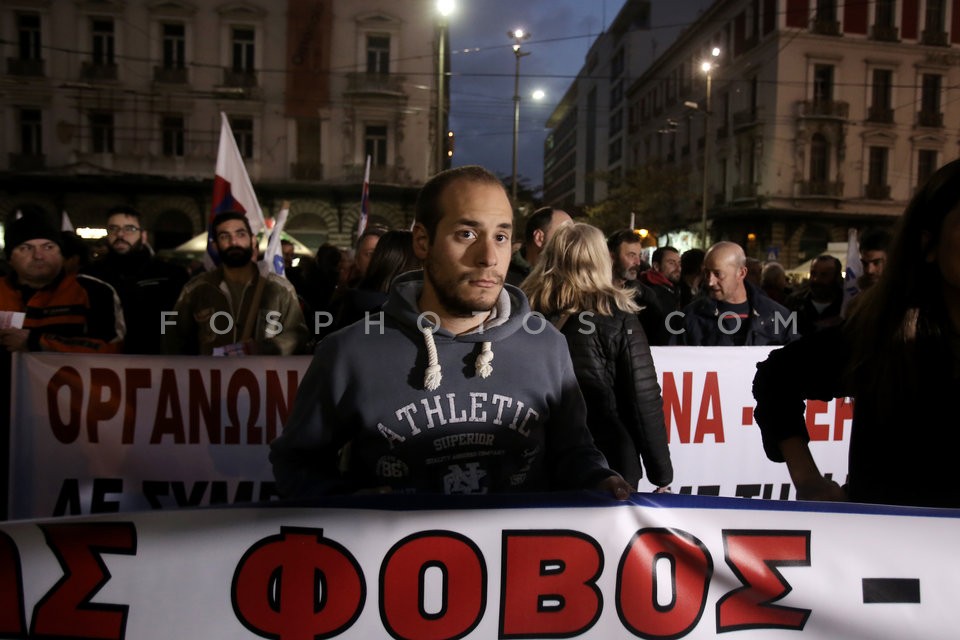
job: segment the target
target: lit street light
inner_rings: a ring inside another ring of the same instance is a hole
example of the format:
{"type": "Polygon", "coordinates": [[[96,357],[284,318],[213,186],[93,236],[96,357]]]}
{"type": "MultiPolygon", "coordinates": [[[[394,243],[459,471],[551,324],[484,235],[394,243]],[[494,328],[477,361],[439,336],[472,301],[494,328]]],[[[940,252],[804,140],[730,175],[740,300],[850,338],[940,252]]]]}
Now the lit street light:
{"type": "Polygon", "coordinates": [[[440,172],[446,164],[447,158],[445,151],[445,141],[442,132],[446,130],[446,90],[445,86],[446,70],[446,41],[448,37],[448,26],[447,19],[455,9],[455,0],[437,0],[436,8],[439,15],[438,48],[437,105],[436,103],[435,152],[436,172],[440,172]]]}
{"type": "MultiPolygon", "coordinates": [[[[704,133],[703,178],[701,212],[701,225],[702,247],[705,251],[709,246],[709,241],[707,227],[707,216],[709,181],[710,143],[709,126],[710,126],[711,106],[712,71],[715,67],[715,63],[709,59],[701,63],[701,70],[706,74],[706,95],[704,109],[704,133]]],[[[720,49],[714,46],[711,50],[711,57],[716,58],[720,56],[720,49]]]]}
{"type": "Polygon", "coordinates": [[[506,33],[514,39],[513,51],[515,55],[515,64],[514,105],[513,141],[512,148],[512,199],[515,207],[517,202],[518,160],[519,111],[520,107],[519,81],[520,65],[520,61],[523,56],[529,55],[529,52],[521,52],[521,46],[522,42],[530,37],[530,34],[522,29],[516,29],[506,33]]]}

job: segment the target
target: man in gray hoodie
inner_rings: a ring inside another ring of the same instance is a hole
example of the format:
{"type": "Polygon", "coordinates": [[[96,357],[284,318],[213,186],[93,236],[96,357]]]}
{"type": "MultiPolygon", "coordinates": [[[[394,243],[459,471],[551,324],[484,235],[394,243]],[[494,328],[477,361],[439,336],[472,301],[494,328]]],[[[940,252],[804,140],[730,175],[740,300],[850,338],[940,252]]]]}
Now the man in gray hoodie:
{"type": "Polygon", "coordinates": [[[318,346],[282,435],[271,444],[271,457],[280,495],[304,497],[342,491],[392,491],[455,494],[544,491],[558,489],[600,489],[624,500],[631,487],[608,467],[586,428],[584,404],[563,338],[544,318],[531,314],[525,295],[504,282],[511,255],[512,207],[497,177],[478,166],[454,168],[434,176],[421,190],[416,206],[415,249],[425,268],[397,279],[384,309],[325,338],[318,346]]]}

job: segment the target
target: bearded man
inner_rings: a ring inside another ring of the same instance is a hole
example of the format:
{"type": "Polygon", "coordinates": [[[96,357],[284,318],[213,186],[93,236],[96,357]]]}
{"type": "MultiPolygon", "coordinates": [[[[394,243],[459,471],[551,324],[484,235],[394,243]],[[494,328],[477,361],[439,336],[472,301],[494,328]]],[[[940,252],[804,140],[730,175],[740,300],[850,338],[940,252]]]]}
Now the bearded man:
{"type": "Polygon", "coordinates": [[[172,312],[164,314],[161,320],[165,352],[171,354],[230,355],[291,355],[305,352],[307,338],[307,327],[293,286],[284,278],[273,273],[262,275],[257,266],[258,245],[247,218],[238,211],[225,211],[216,215],[212,222],[216,248],[221,264],[216,269],[196,276],[186,284],[172,312]]]}
{"type": "Polygon", "coordinates": [[[143,224],[140,213],[132,207],[121,205],[108,210],[106,223],[108,252],[102,259],[83,268],[83,273],[107,282],[115,289],[120,300],[127,326],[123,349],[124,353],[137,354],[162,354],[161,325],[161,313],[171,311],[188,277],[187,271],[178,265],[158,259],[152,253],[148,245],[148,233],[143,224]]]}

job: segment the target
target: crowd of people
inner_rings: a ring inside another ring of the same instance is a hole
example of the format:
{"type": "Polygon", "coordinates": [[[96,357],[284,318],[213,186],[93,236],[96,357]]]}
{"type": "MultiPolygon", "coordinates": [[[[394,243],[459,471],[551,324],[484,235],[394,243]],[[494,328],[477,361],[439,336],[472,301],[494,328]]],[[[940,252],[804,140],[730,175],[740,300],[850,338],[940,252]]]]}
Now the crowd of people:
{"type": "Polygon", "coordinates": [[[955,439],[936,417],[960,379],[960,268],[956,264],[960,194],[957,161],[939,170],[908,206],[896,237],[877,229],[862,234],[859,297],[845,293],[842,264],[828,253],[813,259],[808,282],[792,291],[782,265],[749,258],[739,244],[723,240],[704,250],[658,246],[646,263],[641,238],[629,228],[605,234],[554,206],[535,210],[522,230],[513,228],[513,209],[500,181],[481,167],[461,167],[436,174],[419,193],[413,230],[366,229],[350,254],[326,244],[300,268],[288,263],[287,278],[258,270],[258,242],[242,212],[223,211],[212,222],[219,267],[195,276],[153,255],[139,213],[123,205],[106,212],[108,255],[93,262],[38,212],[27,211],[5,231],[9,273],[0,280],[1,344],[5,350],[224,355],[315,353],[282,434],[271,445],[271,459],[281,495],[302,497],[335,492],[429,492],[455,494],[582,488],[602,489],[623,500],[643,477],[666,493],[674,479],[652,346],[778,346],[759,367],[754,383],[756,417],[768,458],[786,462],[800,497],[960,507],[946,464],[955,439]],[[820,476],[807,444],[802,401],[844,396],[856,398],[849,481],[844,487],[820,476]],[[532,313],[544,323],[537,332],[527,325],[532,313]],[[932,441],[943,458],[929,464],[932,441]]]}

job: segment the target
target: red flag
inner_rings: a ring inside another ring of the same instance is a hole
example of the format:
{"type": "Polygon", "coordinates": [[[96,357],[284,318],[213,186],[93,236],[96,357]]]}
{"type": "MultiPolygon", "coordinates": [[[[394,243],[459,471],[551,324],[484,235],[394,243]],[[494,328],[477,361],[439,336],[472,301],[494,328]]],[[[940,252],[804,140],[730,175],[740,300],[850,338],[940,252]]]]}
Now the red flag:
{"type": "Polygon", "coordinates": [[[207,256],[210,262],[209,267],[219,262],[212,227],[213,218],[220,212],[231,210],[243,212],[250,224],[253,233],[256,237],[265,227],[264,218],[231,129],[227,116],[221,111],[221,127],[216,167],[211,211],[208,226],[207,256]]]}

